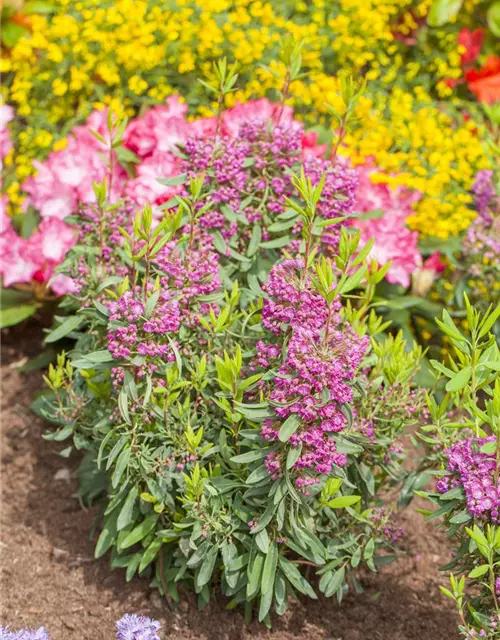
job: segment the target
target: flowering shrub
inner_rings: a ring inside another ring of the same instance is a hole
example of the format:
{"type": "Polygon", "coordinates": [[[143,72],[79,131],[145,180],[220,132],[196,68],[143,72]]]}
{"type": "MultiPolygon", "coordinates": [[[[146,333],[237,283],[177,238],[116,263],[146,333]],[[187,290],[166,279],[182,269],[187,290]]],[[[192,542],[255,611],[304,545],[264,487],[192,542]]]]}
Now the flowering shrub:
{"type": "Polygon", "coordinates": [[[455,601],[460,617],[460,630],[465,638],[483,637],[498,638],[500,617],[498,601],[500,578],[499,569],[500,531],[497,525],[500,519],[498,478],[499,470],[500,388],[500,348],[491,330],[500,316],[500,306],[491,307],[483,314],[473,308],[465,295],[468,329],[462,332],[445,311],[439,326],[447,336],[453,348],[448,367],[433,360],[433,366],[445,385],[446,394],[442,400],[428,398],[432,424],[425,428],[422,437],[432,447],[427,465],[432,461],[439,463],[440,468],[434,470],[436,477],[435,492],[417,492],[433,501],[438,508],[435,512],[427,512],[429,520],[441,516],[454,547],[453,560],[442,569],[453,571],[450,578],[450,589],[442,588],[443,593],[455,601]]]}
{"type": "MultiPolygon", "coordinates": [[[[116,622],[116,636],[117,640],[159,640],[158,631],[160,627],[160,623],[145,616],[140,616],[133,614],[125,614],[121,619],[116,622]]],[[[36,630],[22,629],[15,632],[11,631],[6,627],[0,627],[0,640],[50,640],[50,636],[43,626],[36,630]]]]}
{"type": "MultiPolygon", "coordinates": [[[[125,568],[129,581],[136,573],[149,575],[160,592],[176,600],[178,583],[195,589],[201,606],[211,598],[212,586],[218,585],[234,606],[245,602],[248,616],[256,603],[259,620],[268,622],[271,608],[281,615],[294,592],[318,597],[300,569],[304,563],[316,568],[322,593],[342,599],[350,584],[358,584],[354,571],[362,562],[372,570],[389,559],[400,532],[391,522],[392,505],[381,498],[383,489],[398,481],[404,453],[399,437],[422,409],[422,395],[411,387],[421,353],[417,346],[408,351],[401,336],[382,337],[384,326],[371,307],[375,287],[389,268],[364,263],[373,243],[361,246],[358,234],[339,228],[334,244],[322,242],[334,201],[329,171],[308,174],[310,158],[292,182],[300,197],[285,195],[287,216],[301,232],[295,241],[287,238],[289,257],[261,262],[257,276],[241,289],[238,282],[247,265],[238,252],[216,253],[209,224],[192,224],[193,216],[213,218],[221,197],[218,150],[227,148],[223,136],[212,150],[212,170],[192,177],[187,190],[154,226],[152,209],[148,205],[134,219],[121,203],[107,204],[105,184],[95,185],[97,204],[85,207],[76,218],[79,240],[60,270],[73,280],[73,290],[64,304],[75,311],[47,336],[49,342],[69,334],[78,340],[69,357],[62,354],[46,378],[50,391],[37,403],[43,415],[60,427],[47,437],[60,441],[72,438],[72,446],[87,452],[80,474],[84,499],[103,498],[105,509],[95,555],[111,552],[111,566],[125,568]],[[349,298],[354,289],[361,292],[354,305],[349,298]]],[[[221,194],[229,198],[237,218],[249,207],[231,188],[221,194]]],[[[261,145],[261,129],[241,127],[240,131],[261,145]]],[[[194,145],[192,152],[206,170],[205,148],[194,145]]],[[[237,141],[220,157],[232,167],[237,141]]],[[[281,124],[274,125],[274,136],[282,140],[281,124]]],[[[231,184],[241,185],[230,171],[231,184]]]]}

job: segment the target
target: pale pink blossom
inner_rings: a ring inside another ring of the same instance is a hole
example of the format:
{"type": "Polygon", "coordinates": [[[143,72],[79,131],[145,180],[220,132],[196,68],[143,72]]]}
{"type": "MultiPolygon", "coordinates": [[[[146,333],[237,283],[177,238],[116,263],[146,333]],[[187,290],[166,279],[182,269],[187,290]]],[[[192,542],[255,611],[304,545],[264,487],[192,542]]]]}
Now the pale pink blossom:
{"type": "MultiPolygon", "coordinates": [[[[85,126],[76,127],[65,148],[51,153],[44,163],[36,161],[32,162],[37,170],[36,175],[27,179],[22,186],[28,195],[27,203],[38,209],[42,218],[57,218],[61,220],[75,211],[79,202],[95,202],[93,182],[99,182],[107,178],[109,171],[102,154],[107,147],[97,140],[90,132],[94,127],[103,132],[104,112],[93,112],[85,126]]],[[[121,166],[115,165],[112,184],[111,202],[121,197],[125,182],[126,174],[121,166]]]]}
{"type": "Polygon", "coordinates": [[[167,100],[165,105],[160,105],[152,108],[141,118],[137,118],[128,125],[124,135],[124,145],[134,152],[141,158],[146,158],[156,152],[162,151],[164,152],[173,150],[176,146],[183,143],[190,134],[190,127],[185,118],[187,108],[185,104],[181,103],[177,96],[171,96],[167,100]]]}
{"type": "Polygon", "coordinates": [[[6,209],[8,202],[8,197],[4,194],[0,196],[0,234],[2,234],[10,228],[11,224],[11,220],[10,216],[6,213],[6,209]]]}
{"type": "Polygon", "coordinates": [[[1,160],[12,150],[12,142],[9,129],[7,125],[14,117],[14,111],[11,106],[0,103],[0,170],[2,166],[1,160]]]}
{"type": "Polygon", "coordinates": [[[137,177],[129,181],[126,188],[126,194],[132,201],[141,206],[149,203],[152,205],[159,205],[168,200],[183,189],[180,185],[171,187],[161,184],[157,178],[169,178],[178,175],[180,171],[181,160],[172,154],[163,152],[159,152],[146,159],[136,168],[137,177]]]}
{"type": "Polygon", "coordinates": [[[358,168],[360,182],[357,194],[357,211],[361,213],[377,210],[384,212],[380,217],[364,220],[356,220],[353,225],[360,229],[362,243],[366,243],[372,236],[375,241],[369,256],[382,265],[392,261],[386,278],[389,282],[409,287],[412,273],[422,264],[422,258],[418,248],[418,232],[409,230],[405,221],[412,212],[412,204],[418,200],[419,195],[402,188],[392,189],[386,184],[375,184],[370,177],[375,171],[366,165],[358,168]]]}
{"type": "Polygon", "coordinates": [[[3,286],[8,287],[14,284],[21,283],[31,283],[36,273],[39,269],[39,256],[34,245],[27,240],[21,237],[11,228],[4,233],[0,235],[0,253],[1,257],[0,270],[3,286]]]}
{"type": "MultiPolygon", "coordinates": [[[[0,272],[3,282],[3,286],[8,287],[15,284],[36,282],[47,283],[53,277],[55,268],[63,259],[76,240],[73,230],[58,219],[53,218],[42,221],[38,230],[27,239],[18,235],[12,227],[6,229],[0,236],[0,253],[2,257],[0,268],[0,272]]],[[[70,290],[69,278],[58,278],[56,275],[54,292],[59,295],[70,290]]]]}

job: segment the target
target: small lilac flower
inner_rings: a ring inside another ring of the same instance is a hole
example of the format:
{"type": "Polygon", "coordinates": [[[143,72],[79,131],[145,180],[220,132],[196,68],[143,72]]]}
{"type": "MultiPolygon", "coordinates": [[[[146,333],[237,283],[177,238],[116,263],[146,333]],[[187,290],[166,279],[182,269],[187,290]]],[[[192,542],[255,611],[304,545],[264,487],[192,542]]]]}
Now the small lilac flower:
{"type": "Polygon", "coordinates": [[[159,622],[148,617],[144,616],[140,616],[133,614],[125,614],[121,619],[116,622],[116,636],[117,640],[160,640],[159,636],[157,632],[161,626],[159,622]]]}
{"type": "Polygon", "coordinates": [[[0,627],[0,640],[49,640],[49,635],[45,628],[41,626],[38,630],[32,629],[22,629],[18,631],[14,632],[10,631],[7,627],[0,627]]]}

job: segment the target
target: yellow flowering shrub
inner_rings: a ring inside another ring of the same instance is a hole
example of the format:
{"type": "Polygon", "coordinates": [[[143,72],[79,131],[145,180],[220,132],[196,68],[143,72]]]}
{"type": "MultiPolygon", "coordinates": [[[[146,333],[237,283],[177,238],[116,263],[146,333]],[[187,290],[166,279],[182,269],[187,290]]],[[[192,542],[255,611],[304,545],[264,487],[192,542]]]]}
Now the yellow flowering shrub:
{"type": "MultiPolygon", "coordinates": [[[[472,216],[468,192],[474,172],[486,164],[472,124],[458,124],[433,103],[421,85],[446,98],[452,91],[445,80],[458,78],[461,72],[456,30],[433,29],[424,43],[413,43],[414,32],[427,15],[431,0],[285,0],[278,2],[255,0],[54,0],[56,14],[31,16],[31,37],[21,38],[2,60],[4,101],[14,106],[19,117],[13,124],[15,151],[6,160],[6,181],[16,199],[21,199],[18,186],[32,171],[32,159],[42,159],[74,125],[84,120],[94,108],[120,103],[129,116],[178,92],[203,116],[211,113],[214,105],[197,78],[208,74],[212,61],[225,55],[239,64],[241,89],[228,97],[227,107],[236,101],[264,95],[280,88],[280,79],[258,65],[264,64],[283,76],[278,54],[286,33],[305,43],[303,54],[304,78],[291,86],[291,98],[297,111],[308,121],[318,124],[318,117],[328,124],[325,101],[334,105],[339,102],[336,74],[340,71],[369,80],[367,95],[358,109],[363,119],[347,140],[349,153],[357,164],[372,156],[383,171],[399,173],[389,180],[418,189],[424,194],[409,223],[422,233],[445,237],[465,229],[472,216]]],[[[462,10],[464,25],[476,7],[476,0],[467,0],[462,10]]]]}

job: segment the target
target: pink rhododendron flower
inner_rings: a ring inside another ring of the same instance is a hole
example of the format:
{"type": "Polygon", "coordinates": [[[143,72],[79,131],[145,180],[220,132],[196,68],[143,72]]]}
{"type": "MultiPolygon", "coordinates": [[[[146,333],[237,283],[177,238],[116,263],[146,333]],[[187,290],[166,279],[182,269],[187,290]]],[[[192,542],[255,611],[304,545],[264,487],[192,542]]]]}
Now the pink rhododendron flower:
{"type": "Polygon", "coordinates": [[[353,225],[360,229],[362,242],[366,243],[372,236],[375,240],[370,256],[381,265],[393,261],[386,276],[389,282],[409,287],[411,275],[421,264],[421,255],[418,249],[418,232],[409,230],[405,221],[412,211],[412,205],[419,196],[404,189],[392,189],[385,184],[374,184],[370,177],[374,170],[366,166],[358,169],[360,183],[357,194],[357,211],[364,213],[378,209],[383,210],[383,215],[377,218],[355,221],[353,225]]]}
{"type": "Polygon", "coordinates": [[[0,253],[2,257],[0,265],[0,272],[4,287],[8,287],[14,284],[21,283],[31,283],[40,266],[40,259],[39,254],[34,245],[27,240],[21,237],[11,228],[0,236],[0,253]]]}
{"type": "MultiPolygon", "coordinates": [[[[55,217],[41,221],[40,228],[27,239],[18,235],[12,227],[8,227],[0,234],[0,252],[2,256],[0,271],[3,281],[3,286],[8,287],[15,284],[37,282],[48,283],[54,273],[55,268],[63,259],[76,240],[73,230],[55,217]]],[[[54,291],[58,296],[70,290],[70,278],[56,276],[54,291]]]]}
{"type": "Polygon", "coordinates": [[[328,146],[327,144],[317,144],[318,136],[317,132],[311,131],[313,132],[303,133],[302,136],[302,157],[312,156],[316,157],[320,157],[324,156],[328,146]]]}
{"type": "Polygon", "coordinates": [[[181,160],[177,157],[170,153],[158,152],[152,156],[144,160],[136,169],[137,177],[129,181],[126,188],[126,195],[134,202],[141,206],[149,203],[152,205],[159,205],[166,201],[182,190],[180,186],[169,187],[160,183],[158,178],[175,176],[180,173],[181,160]]]}
{"type": "Polygon", "coordinates": [[[11,106],[0,103],[0,170],[2,166],[1,160],[12,150],[12,143],[9,129],[6,125],[14,118],[14,111],[11,106]]]}
{"type": "Polygon", "coordinates": [[[10,217],[6,214],[6,208],[8,203],[8,199],[6,195],[0,195],[0,234],[2,234],[9,229],[11,225],[11,221],[10,217]]]}
{"type": "Polygon", "coordinates": [[[177,96],[172,96],[166,100],[166,105],[160,105],[152,108],[141,118],[137,118],[128,125],[124,137],[124,145],[134,152],[141,158],[146,158],[156,152],[161,151],[165,152],[174,149],[178,144],[182,144],[190,134],[190,126],[185,117],[188,108],[181,102],[177,96]]]}
{"type": "MultiPolygon", "coordinates": [[[[37,208],[43,218],[55,217],[61,220],[76,210],[78,202],[94,202],[93,182],[103,180],[108,174],[108,169],[101,154],[107,148],[89,132],[93,128],[103,135],[106,117],[105,112],[94,112],[84,126],[76,127],[69,138],[66,148],[51,153],[45,162],[33,161],[38,173],[24,182],[23,187],[28,195],[26,205],[30,204],[37,208]]],[[[117,164],[113,175],[111,201],[121,198],[126,175],[123,169],[117,164]]]]}

